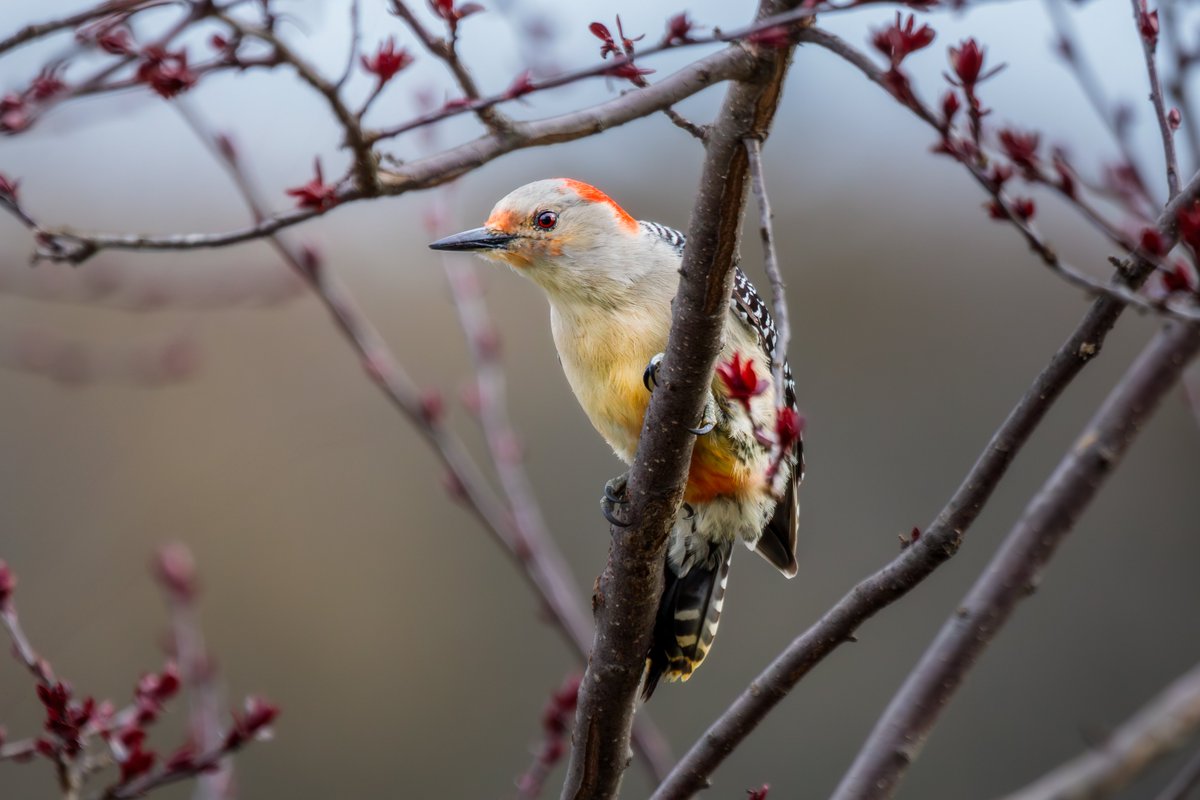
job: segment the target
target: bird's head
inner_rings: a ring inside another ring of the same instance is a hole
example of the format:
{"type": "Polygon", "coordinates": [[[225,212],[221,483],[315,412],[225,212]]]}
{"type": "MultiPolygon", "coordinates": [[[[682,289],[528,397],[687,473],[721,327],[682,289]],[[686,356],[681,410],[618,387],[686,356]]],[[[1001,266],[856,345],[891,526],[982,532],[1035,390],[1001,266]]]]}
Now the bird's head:
{"type": "Polygon", "coordinates": [[[429,245],[434,250],[473,252],[490,259],[502,261],[535,281],[552,294],[591,293],[612,282],[627,283],[632,276],[626,274],[631,268],[628,248],[635,247],[640,235],[639,223],[601,190],[582,182],[564,177],[534,182],[515,189],[497,203],[483,226],[446,237],[429,245]]]}

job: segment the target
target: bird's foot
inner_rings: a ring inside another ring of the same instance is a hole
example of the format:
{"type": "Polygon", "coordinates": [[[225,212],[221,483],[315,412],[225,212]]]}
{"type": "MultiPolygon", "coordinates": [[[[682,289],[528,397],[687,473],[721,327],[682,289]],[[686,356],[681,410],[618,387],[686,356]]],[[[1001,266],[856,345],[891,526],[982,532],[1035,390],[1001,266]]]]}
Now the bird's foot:
{"type": "Polygon", "coordinates": [[[607,481],[604,488],[604,495],[600,502],[602,514],[609,523],[620,528],[628,527],[630,523],[621,519],[617,514],[619,507],[628,504],[627,490],[628,472],[607,481]]]}
{"type": "MultiPolygon", "coordinates": [[[[699,426],[689,427],[688,430],[695,435],[702,436],[711,432],[717,425],[714,400],[710,392],[699,426]]],[[[643,374],[643,382],[647,390],[651,392],[658,386],[657,374],[662,362],[664,354],[660,352],[651,358],[643,374]]]]}
{"type": "Polygon", "coordinates": [[[657,373],[665,354],[661,352],[652,357],[644,371],[643,378],[643,382],[647,390],[651,392],[658,384],[657,377],[657,373]]]}

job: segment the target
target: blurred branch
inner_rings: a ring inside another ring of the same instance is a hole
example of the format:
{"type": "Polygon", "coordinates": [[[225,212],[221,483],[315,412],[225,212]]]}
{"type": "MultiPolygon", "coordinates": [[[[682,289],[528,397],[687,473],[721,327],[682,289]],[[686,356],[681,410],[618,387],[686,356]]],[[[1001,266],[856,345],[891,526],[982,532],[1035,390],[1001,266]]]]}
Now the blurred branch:
{"type": "Polygon", "coordinates": [[[1196,666],[1176,680],[1090,751],[1058,767],[1024,788],[1005,796],[1003,800],[1081,800],[1107,797],[1116,793],[1158,761],[1180,748],[1200,726],[1200,666],[1196,666]]]}
{"type": "MultiPolygon", "coordinates": [[[[587,657],[590,627],[579,603],[580,594],[553,539],[543,528],[531,494],[523,496],[523,506],[510,509],[492,492],[484,476],[458,437],[447,427],[439,405],[430,405],[332,270],[321,264],[320,256],[311,247],[298,251],[273,234],[269,239],[282,258],[308,283],[331,315],[337,327],[358,354],[368,375],[435,451],[449,473],[450,488],[455,498],[462,500],[520,568],[523,576],[543,601],[549,617],[581,656],[587,657]]],[[[196,114],[181,104],[180,111],[191,128],[233,178],[251,213],[258,217],[262,212],[254,185],[230,141],[210,134],[196,114]]],[[[666,772],[669,755],[665,740],[648,719],[639,727],[636,740],[639,750],[656,781],[666,772]]],[[[521,491],[514,483],[510,488],[521,491]]]]}
{"type": "Polygon", "coordinates": [[[1074,76],[1084,95],[1116,144],[1138,187],[1142,198],[1150,208],[1154,205],[1143,170],[1136,156],[1136,151],[1130,135],[1132,118],[1129,107],[1108,101],[1097,73],[1086,56],[1066,5],[1066,0],[1044,0],[1044,4],[1058,38],[1058,52],[1074,76]]]}
{"type": "Polygon", "coordinates": [[[1139,38],[1143,52],[1150,89],[1150,95],[1162,141],[1168,188],[1168,199],[1172,199],[1178,194],[1180,186],[1180,178],[1174,140],[1174,132],[1168,118],[1155,57],[1156,45],[1159,33],[1158,11],[1147,11],[1146,0],[1131,0],[1135,31],[1139,34],[1139,38]]]}
{"type": "Polygon", "coordinates": [[[1197,53],[1187,53],[1183,42],[1182,31],[1177,14],[1179,0],[1168,0],[1160,5],[1160,9],[1163,19],[1163,33],[1168,58],[1173,68],[1168,74],[1167,89],[1181,113],[1181,121],[1188,139],[1192,169],[1200,168],[1200,121],[1196,117],[1188,94],[1187,73],[1194,68],[1197,62],[1197,53]]]}
{"type": "MultiPolygon", "coordinates": [[[[1014,460],[1054,403],[1083,367],[1099,354],[1107,336],[1126,306],[1107,295],[1096,299],[1086,315],[1028,389],[994,434],[954,494],[928,527],[890,563],[858,583],[816,622],[787,646],[707,729],[654,793],[652,800],[682,800],[703,789],[714,771],[815,665],[852,637],[861,624],[903,596],[958,552],[964,537],[1014,460]]],[[[1157,230],[1170,246],[1179,240],[1177,212],[1200,197],[1200,176],[1196,176],[1159,216],[1157,230]]],[[[1154,270],[1149,262],[1137,261],[1120,279],[1134,288],[1154,270]]]]}
{"type": "Polygon", "coordinates": [[[786,294],[786,286],[780,270],[775,246],[772,222],[772,212],[763,169],[761,143],[758,139],[748,138],[744,142],[749,158],[748,167],[752,181],[752,187],[759,213],[759,230],[763,253],[763,267],[772,288],[772,300],[771,309],[777,335],[775,350],[776,355],[772,365],[774,385],[776,389],[776,407],[781,408],[785,407],[786,384],[784,378],[784,363],[790,342],[791,330],[786,294]]]}
{"type": "MultiPolygon", "coordinates": [[[[612,545],[593,598],[597,629],[587,670],[581,688],[563,799],[615,798],[628,759],[629,733],[662,589],[663,560],[668,536],[680,507],[694,441],[688,426],[701,416],[721,346],[749,176],[745,138],[765,139],[776,109],[794,46],[791,42],[782,47],[756,47],[742,51],[751,69],[750,75],[732,84],[706,138],[706,156],[684,250],[679,288],[673,303],[672,322],[662,367],[660,389],[652,393],[628,482],[627,528],[611,527],[612,545]]],[[[781,0],[762,0],[755,16],[761,20],[790,6],[781,0]]]]}
{"type": "Polygon", "coordinates": [[[125,11],[141,10],[147,7],[165,5],[167,0],[110,0],[75,14],[40,23],[26,25],[13,34],[0,40],[0,54],[26,43],[36,40],[56,32],[75,27],[101,17],[125,11]]]}
{"type": "Polygon", "coordinates": [[[1048,481],[1033,498],[999,550],[893,698],[833,796],[833,800],[890,797],[955,691],[1021,600],[1028,596],[1060,542],[1066,537],[1167,392],[1177,383],[1184,368],[1200,349],[1200,326],[1169,323],[1148,345],[1106,399],[1048,481]]]}
{"type": "MultiPolygon", "coordinates": [[[[471,101],[480,101],[480,93],[472,75],[460,58],[456,46],[457,38],[441,39],[432,34],[402,0],[390,0],[392,13],[401,18],[422,43],[428,51],[444,63],[452,73],[463,93],[464,97],[471,101]]],[[[474,110],[480,121],[495,133],[502,134],[510,127],[510,121],[493,105],[479,105],[474,110]]]]}

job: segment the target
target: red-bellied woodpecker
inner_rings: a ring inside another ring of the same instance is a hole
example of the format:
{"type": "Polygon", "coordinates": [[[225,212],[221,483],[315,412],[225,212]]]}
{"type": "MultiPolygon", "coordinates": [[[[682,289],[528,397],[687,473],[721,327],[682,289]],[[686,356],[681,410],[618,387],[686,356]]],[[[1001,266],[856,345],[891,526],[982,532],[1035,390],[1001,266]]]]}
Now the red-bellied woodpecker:
{"type": "MultiPolygon", "coordinates": [[[[658,223],[635,220],[601,190],[572,179],[550,179],[521,186],[498,202],[483,227],[446,237],[430,245],[435,250],[470,251],[503,262],[541,286],[550,301],[552,333],[567,380],[593,425],[627,464],[632,462],[671,323],[671,302],[677,290],[685,236],[658,223]]],[[[661,677],[686,680],[705,658],[717,630],[734,542],[740,539],[789,577],[796,575],[797,489],[803,470],[802,448],[791,373],[784,359],[785,405],[777,410],[772,368],[778,338],[768,309],[740,269],[735,274],[725,342],[697,434],[682,509],[672,531],[665,570],[665,583],[642,694],[648,698],[661,677]]],[[[624,501],[624,477],[608,482],[602,506],[609,520],[621,525],[613,510],[624,501]]]]}

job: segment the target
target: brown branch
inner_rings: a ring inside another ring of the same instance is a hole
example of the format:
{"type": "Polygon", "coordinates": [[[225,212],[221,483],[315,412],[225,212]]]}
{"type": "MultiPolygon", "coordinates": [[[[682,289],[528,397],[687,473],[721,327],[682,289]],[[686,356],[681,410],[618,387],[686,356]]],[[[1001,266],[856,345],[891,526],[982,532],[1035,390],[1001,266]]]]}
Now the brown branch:
{"type": "Polygon", "coordinates": [[[1160,11],[1162,15],[1162,33],[1173,69],[1168,78],[1167,88],[1181,113],[1183,127],[1187,135],[1193,170],[1200,164],[1200,121],[1195,116],[1187,91],[1186,74],[1196,63],[1196,57],[1185,52],[1182,34],[1177,15],[1177,0],[1169,0],[1161,4],[1160,11]]]}
{"type": "Polygon", "coordinates": [[[1179,170],[1175,147],[1173,130],[1169,123],[1155,57],[1157,31],[1151,36],[1140,31],[1142,15],[1146,0],[1131,0],[1134,24],[1143,51],[1150,88],[1150,99],[1153,105],[1162,141],[1168,187],[1168,199],[1174,198],[1179,193],[1180,181],[1179,170]]]}
{"type": "Polygon", "coordinates": [[[1116,793],[1151,766],[1183,745],[1200,726],[1200,665],[1177,679],[1091,750],[1063,764],[1024,788],[1005,796],[1003,800],[1079,800],[1103,798],[1116,793]]]}
{"type": "Polygon", "coordinates": [[[1167,392],[1177,383],[1185,366],[1200,350],[1200,326],[1170,322],[1148,345],[1106,399],[1047,482],[1033,498],[999,550],[893,698],[833,796],[833,800],[890,797],[955,691],[1022,599],[1027,597],[1059,544],[1066,537],[1167,392]]]}
{"type": "MultiPolygon", "coordinates": [[[[1100,351],[1108,334],[1124,310],[1124,304],[1104,295],[1096,300],[1080,323],[1028,389],[994,434],[954,494],[918,539],[890,563],[857,584],[816,623],[795,639],[764,669],[688,751],[653,795],[653,800],[681,800],[704,788],[713,772],[812,668],[852,636],[865,621],[896,601],[957,553],[964,537],[1025,443],[1065,388],[1100,351]]],[[[1200,197],[1200,173],[1160,215],[1157,228],[1170,247],[1178,241],[1177,212],[1200,197]]],[[[1132,269],[1120,280],[1136,288],[1154,269],[1148,262],[1135,260],[1132,269]]]]}
{"type": "Polygon", "coordinates": [[[0,54],[24,44],[68,28],[72,28],[95,19],[112,14],[137,10],[141,7],[165,4],[160,0],[110,0],[78,13],[46,22],[27,25],[0,41],[0,54]]]}
{"type": "MultiPolygon", "coordinates": [[[[744,138],[765,139],[776,109],[794,45],[783,48],[756,48],[739,51],[753,70],[750,76],[731,85],[706,140],[707,153],[690,224],[659,388],[653,394],[640,435],[636,458],[628,476],[628,528],[612,527],[612,547],[593,599],[597,628],[587,671],[581,686],[570,759],[562,798],[575,800],[616,797],[628,757],[630,728],[662,588],[662,567],[667,539],[681,504],[694,438],[687,427],[701,415],[723,336],[748,180],[748,159],[744,138]]],[[[756,15],[763,18],[788,7],[778,0],[763,0],[756,15]]]]}
{"type": "Polygon", "coordinates": [[[213,16],[222,21],[243,36],[256,38],[270,46],[280,61],[291,65],[302,80],[323,96],[343,128],[346,145],[352,150],[358,192],[367,197],[373,196],[379,192],[380,181],[378,160],[356,114],[352,112],[341,98],[340,83],[332,83],[321,75],[319,71],[288,46],[272,29],[248,25],[228,14],[221,12],[214,12],[213,16]]]}
{"type": "MultiPolygon", "coordinates": [[[[467,100],[478,101],[481,95],[472,75],[458,55],[456,47],[456,38],[444,40],[432,34],[402,0],[391,0],[392,13],[402,18],[428,51],[443,62],[451,72],[467,100]]],[[[506,116],[492,105],[482,105],[474,109],[480,121],[495,133],[501,134],[509,128],[510,122],[506,116]]]]}
{"type": "MultiPolygon", "coordinates": [[[[634,91],[593,107],[555,117],[527,122],[515,122],[506,136],[489,135],[408,164],[395,171],[381,174],[384,185],[382,194],[392,196],[441,185],[512,151],[581,139],[649,115],[717,83],[744,76],[750,68],[743,49],[735,46],[698,60],[647,89],[634,91]]],[[[223,233],[166,235],[84,233],[65,228],[42,230],[67,251],[61,254],[42,244],[38,255],[46,260],[80,262],[105,249],[142,250],[179,250],[219,247],[265,238],[284,229],[326,213],[330,210],[299,208],[268,216],[251,226],[223,233]]],[[[366,198],[358,188],[346,187],[339,190],[332,209],[366,198]]]]}

